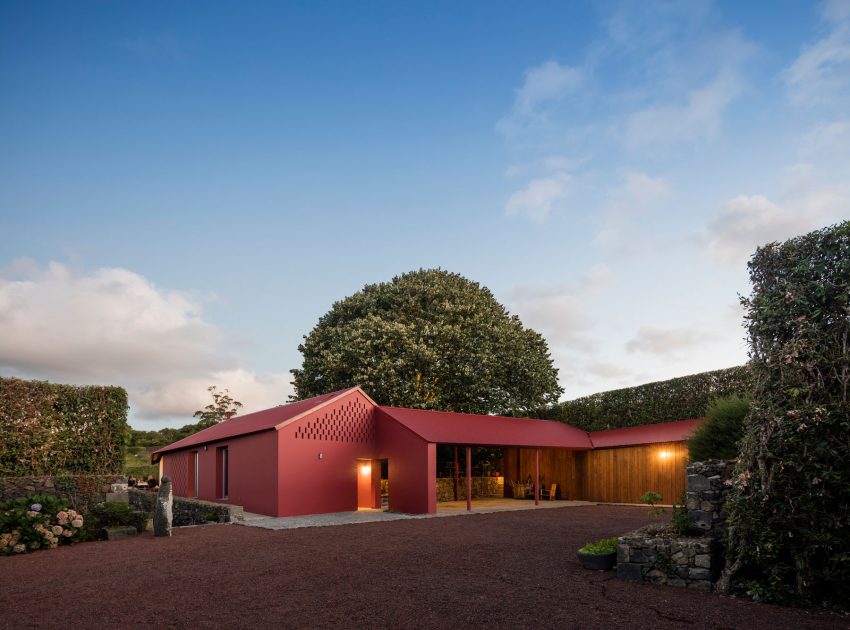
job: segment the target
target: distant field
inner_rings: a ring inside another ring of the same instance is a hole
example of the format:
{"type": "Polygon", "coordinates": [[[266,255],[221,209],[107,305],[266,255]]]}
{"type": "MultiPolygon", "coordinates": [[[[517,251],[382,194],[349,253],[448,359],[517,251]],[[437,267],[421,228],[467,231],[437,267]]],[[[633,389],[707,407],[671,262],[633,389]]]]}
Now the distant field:
{"type": "Polygon", "coordinates": [[[128,447],[126,457],[125,455],[124,473],[128,476],[133,475],[137,477],[143,476],[147,477],[151,475],[157,476],[158,472],[158,466],[150,464],[150,453],[143,447],[128,447]]]}

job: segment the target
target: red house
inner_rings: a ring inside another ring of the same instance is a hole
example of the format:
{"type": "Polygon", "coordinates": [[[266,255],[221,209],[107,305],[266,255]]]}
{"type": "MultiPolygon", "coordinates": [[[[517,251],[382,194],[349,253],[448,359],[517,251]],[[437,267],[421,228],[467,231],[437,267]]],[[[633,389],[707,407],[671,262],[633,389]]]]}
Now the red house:
{"type": "MultiPolygon", "coordinates": [[[[170,475],[176,495],[241,505],[247,511],[273,516],[287,516],[348,511],[381,507],[381,461],[386,460],[389,483],[389,509],[409,513],[436,513],[436,445],[503,447],[506,465],[514,468],[505,475],[522,474],[523,456],[527,467],[531,452],[539,473],[542,452],[551,482],[559,479],[553,461],[572,462],[572,470],[578,471],[581,455],[594,449],[595,443],[611,448],[669,444],[672,453],[700,421],[696,420],[590,434],[562,422],[429,411],[378,406],[359,386],[227,420],[154,452],[151,461],[160,463],[160,475],[170,475]]],[[[571,487],[571,498],[583,498],[579,477],[559,480],[563,487],[571,487]]],[[[684,480],[684,467],[681,461],[666,474],[684,480]]]]}

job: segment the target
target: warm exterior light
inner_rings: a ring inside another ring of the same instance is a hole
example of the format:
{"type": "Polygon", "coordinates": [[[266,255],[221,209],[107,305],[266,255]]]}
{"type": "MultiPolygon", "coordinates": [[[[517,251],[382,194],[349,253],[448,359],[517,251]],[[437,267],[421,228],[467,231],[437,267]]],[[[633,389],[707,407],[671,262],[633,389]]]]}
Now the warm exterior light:
{"type": "Polygon", "coordinates": [[[361,465],[360,470],[361,474],[366,475],[371,473],[371,466],[368,464],[365,464],[361,465]]]}
{"type": "Polygon", "coordinates": [[[659,458],[662,459],[667,459],[671,457],[672,453],[668,451],[660,451],[659,454],[659,458]]]}

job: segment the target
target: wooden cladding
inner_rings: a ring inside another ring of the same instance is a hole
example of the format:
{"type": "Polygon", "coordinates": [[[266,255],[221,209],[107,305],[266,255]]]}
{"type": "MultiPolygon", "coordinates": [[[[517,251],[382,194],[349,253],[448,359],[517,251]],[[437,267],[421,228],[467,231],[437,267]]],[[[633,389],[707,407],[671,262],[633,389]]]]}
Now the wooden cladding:
{"type": "MultiPolygon", "coordinates": [[[[561,499],[624,503],[639,503],[639,497],[648,490],[660,493],[664,504],[679,503],[686,487],[686,466],[688,451],[683,442],[672,442],[628,447],[621,447],[588,451],[573,451],[565,449],[541,449],[541,487],[547,487],[553,483],[558,483],[561,499]]],[[[525,481],[529,476],[534,477],[535,449],[521,448],[504,448],[503,452],[504,474],[510,479],[525,481]]]]}

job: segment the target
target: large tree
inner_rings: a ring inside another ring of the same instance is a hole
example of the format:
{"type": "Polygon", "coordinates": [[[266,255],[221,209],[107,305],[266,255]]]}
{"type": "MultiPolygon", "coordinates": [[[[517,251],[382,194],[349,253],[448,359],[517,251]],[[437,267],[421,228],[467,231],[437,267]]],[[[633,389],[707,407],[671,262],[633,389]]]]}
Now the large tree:
{"type": "Polygon", "coordinates": [[[362,290],[338,302],[324,315],[298,348],[303,355],[302,369],[293,370],[296,400],[359,384],[380,404],[471,413],[521,413],[556,401],[562,392],[545,339],[535,331],[525,328],[517,316],[511,316],[488,289],[457,274],[438,269],[413,271],[396,277],[389,282],[368,285],[362,290]]]}

